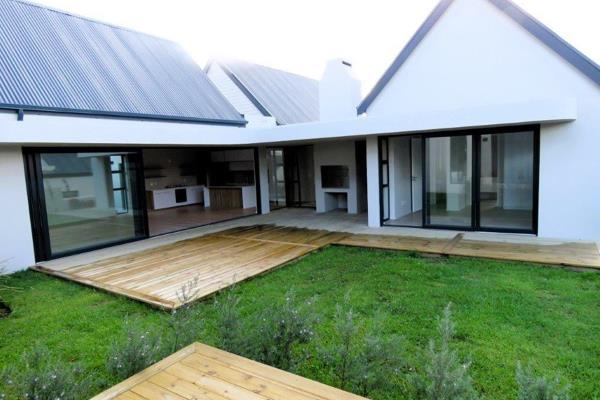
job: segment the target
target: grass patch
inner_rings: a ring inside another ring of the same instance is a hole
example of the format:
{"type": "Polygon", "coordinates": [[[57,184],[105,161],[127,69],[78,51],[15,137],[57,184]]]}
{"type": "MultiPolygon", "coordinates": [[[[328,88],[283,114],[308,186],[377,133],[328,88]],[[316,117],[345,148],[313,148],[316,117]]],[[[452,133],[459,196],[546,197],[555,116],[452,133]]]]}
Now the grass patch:
{"type": "MultiPolygon", "coordinates": [[[[572,398],[600,398],[600,275],[525,264],[463,258],[426,258],[407,253],[340,247],[330,247],[283,268],[239,285],[235,290],[240,299],[241,319],[252,321],[292,289],[298,302],[312,299],[321,319],[316,328],[316,339],[307,345],[305,350],[314,355],[298,367],[302,375],[330,384],[335,382],[317,358],[319,345],[334,341],[336,305],[350,292],[350,302],[357,321],[367,327],[376,326],[383,337],[397,335],[404,336],[404,348],[409,365],[421,365],[430,338],[436,335],[436,318],[449,302],[453,303],[454,320],[457,330],[453,346],[461,356],[472,360],[471,372],[476,389],[488,398],[505,399],[516,397],[515,369],[518,361],[531,366],[540,374],[551,376],[559,375],[571,384],[572,398]]],[[[9,277],[7,284],[19,290],[2,293],[13,311],[9,318],[0,319],[0,368],[9,365],[20,367],[21,354],[39,345],[47,347],[54,357],[67,363],[76,362],[99,381],[92,391],[97,392],[118,383],[106,373],[106,362],[112,343],[124,336],[124,318],[134,318],[150,331],[171,336],[168,315],[136,302],[33,272],[22,272],[9,277]]],[[[197,339],[208,344],[216,344],[216,315],[212,299],[198,303],[195,307],[205,321],[197,339]]],[[[406,391],[399,385],[392,389],[377,393],[374,399],[404,398],[406,391]]]]}

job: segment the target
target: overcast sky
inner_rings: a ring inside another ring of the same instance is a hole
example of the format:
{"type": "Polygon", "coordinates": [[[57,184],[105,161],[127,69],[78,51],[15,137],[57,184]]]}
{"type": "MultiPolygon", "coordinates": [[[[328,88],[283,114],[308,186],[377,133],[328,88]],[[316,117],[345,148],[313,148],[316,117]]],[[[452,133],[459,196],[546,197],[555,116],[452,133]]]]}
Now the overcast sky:
{"type": "MultiPolygon", "coordinates": [[[[237,58],[319,78],[328,59],[343,58],[352,62],[357,75],[363,81],[363,92],[368,91],[437,3],[437,0],[203,0],[37,0],[37,2],[77,14],[171,39],[181,44],[203,68],[209,58],[218,57],[237,58]]],[[[521,6],[595,61],[600,62],[600,25],[597,20],[600,13],[600,0],[514,0],[521,6]]]]}

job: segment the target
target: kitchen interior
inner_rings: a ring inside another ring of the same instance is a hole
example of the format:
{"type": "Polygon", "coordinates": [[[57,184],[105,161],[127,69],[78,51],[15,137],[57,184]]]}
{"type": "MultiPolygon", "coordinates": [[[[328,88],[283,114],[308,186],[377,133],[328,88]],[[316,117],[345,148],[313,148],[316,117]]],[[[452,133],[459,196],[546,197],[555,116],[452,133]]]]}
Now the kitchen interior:
{"type": "Polygon", "coordinates": [[[150,236],[154,236],[241,217],[257,214],[254,150],[242,148],[221,149],[203,148],[148,148],[143,150],[143,160],[149,232],[150,236]]]}

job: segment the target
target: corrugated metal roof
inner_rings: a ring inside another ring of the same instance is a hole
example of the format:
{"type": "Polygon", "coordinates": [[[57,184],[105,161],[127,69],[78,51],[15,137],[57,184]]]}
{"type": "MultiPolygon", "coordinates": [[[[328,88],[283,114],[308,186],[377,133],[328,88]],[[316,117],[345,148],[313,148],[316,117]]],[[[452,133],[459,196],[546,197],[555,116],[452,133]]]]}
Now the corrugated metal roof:
{"type": "Polygon", "coordinates": [[[256,104],[263,114],[273,116],[276,120],[280,125],[315,121],[319,121],[319,104],[318,81],[307,77],[259,65],[241,61],[218,61],[218,63],[247,96],[256,104]]]}
{"type": "Polygon", "coordinates": [[[0,104],[0,108],[39,110],[88,114],[204,122],[244,124],[244,120],[207,78],[203,70],[174,42],[55,10],[20,0],[0,0],[0,104]]]}

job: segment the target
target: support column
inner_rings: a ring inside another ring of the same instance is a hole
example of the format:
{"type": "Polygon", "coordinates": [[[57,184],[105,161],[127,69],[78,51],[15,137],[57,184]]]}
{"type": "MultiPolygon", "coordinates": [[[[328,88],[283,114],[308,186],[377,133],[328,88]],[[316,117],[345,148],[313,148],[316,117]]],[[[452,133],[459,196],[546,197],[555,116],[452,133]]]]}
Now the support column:
{"type": "Polygon", "coordinates": [[[366,149],[367,167],[367,187],[368,209],[368,223],[369,227],[380,227],[380,197],[379,166],[379,155],[378,136],[368,136],[367,139],[366,149]]]}
{"type": "Polygon", "coordinates": [[[263,214],[270,214],[269,189],[268,169],[267,152],[267,147],[259,147],[258,150],[259,179],[260,186],[261,212],[263,214]]]}

